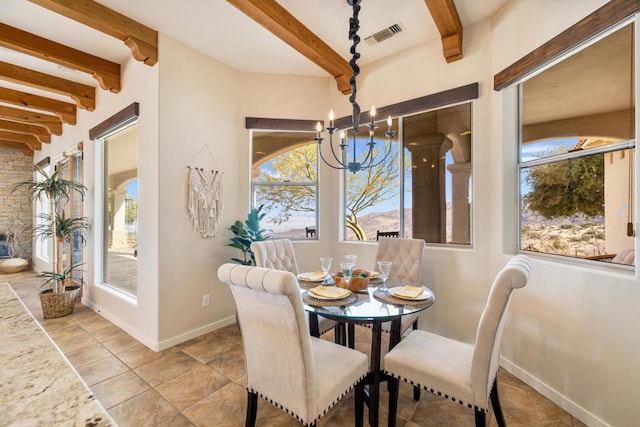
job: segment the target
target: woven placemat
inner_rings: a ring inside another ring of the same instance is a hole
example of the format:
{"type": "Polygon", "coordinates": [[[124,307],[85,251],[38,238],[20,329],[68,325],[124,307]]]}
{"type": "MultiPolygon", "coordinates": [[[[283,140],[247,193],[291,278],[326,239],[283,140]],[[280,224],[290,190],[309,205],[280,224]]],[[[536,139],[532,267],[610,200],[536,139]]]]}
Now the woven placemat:
{"type": "Polygon", "coordinates": [[[378,299],[384,302],[396,305],[405,305],[416,306],[429,305],[433,303],[433,298],[425,300],[411,300],[399,298],[392,295],[386,290],[377,289],[373,292],[373,296],[378,299]]]}
{"type": "Polygon", "coordinates": [[[358,301],[358,296],[354,293],[352,293],[348,296],[344,298],[338,299],[328,299],[328,300],[316,298],[310,295],[308,291],[305,291],[302,295],[303,301],[307,304],[312,306],[321,307],[328,307],[335,306],[340,307],[350,305],[358,301]]]}
{"type": "Polygon", "coordinates": [[[300,288],[308,289],[311,288],[316,287],[320,285],[333,285],[331,284],[333,283],[329,284],[323,282],[313,281],[306,281],[298,279],[298,283],[300,288]]]}

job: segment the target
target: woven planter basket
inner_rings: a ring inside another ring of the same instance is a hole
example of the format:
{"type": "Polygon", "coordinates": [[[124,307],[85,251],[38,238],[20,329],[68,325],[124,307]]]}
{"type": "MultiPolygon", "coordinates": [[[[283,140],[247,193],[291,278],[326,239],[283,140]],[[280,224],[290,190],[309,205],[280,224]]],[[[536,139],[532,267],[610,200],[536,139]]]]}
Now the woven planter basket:
{"type": "Polygon", "coordinates": [[[64,293],[53,293],[52,289],[41,291],[39,295],[44,319],[56,318],[66,316],[73,312],[80,290],[80,286],[70,286],[66,288],[64,293]]]}

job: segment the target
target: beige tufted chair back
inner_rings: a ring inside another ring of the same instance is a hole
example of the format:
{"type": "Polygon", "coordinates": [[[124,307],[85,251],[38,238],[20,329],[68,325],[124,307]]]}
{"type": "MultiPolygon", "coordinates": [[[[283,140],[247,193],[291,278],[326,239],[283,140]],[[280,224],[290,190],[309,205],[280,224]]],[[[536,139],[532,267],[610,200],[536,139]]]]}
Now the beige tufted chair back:
{"type": "Polygon", "coordinates": [[[251,243],[251,249],[254,254],[256,262],[256,266],[266,268],[291,272],[295,275],[299,273],[294,249],[291,240],[287,239],[276,239],[256,242],[251,243]]]}
{"type": "Polygon", "coordinates": [[[392,268],[390,276],[391,280],[405,280],[417,283],[421,283],[421,275],[423,255],[425,246],[424,240],[420,239],[396,238],[380,238],[378,242],[375,263],[372,269],[376,270],[378,261],[392,261],[392,268]]]}
{"type": "Polygon", "coordinates": [[[470,377],[475,396],[475,404],[479,407],[486,407],[493,382],[496,376],[499,365],[499,357],[501,338],[505,319],[504,314],[507,310],[509,301],[513,290],[525,287],[530,277],[533,263],[525,256],[519,255],[511,258],[495,278],[491,288],[485,308],[481,316],[477,331],[473,354],[470,377]]]}

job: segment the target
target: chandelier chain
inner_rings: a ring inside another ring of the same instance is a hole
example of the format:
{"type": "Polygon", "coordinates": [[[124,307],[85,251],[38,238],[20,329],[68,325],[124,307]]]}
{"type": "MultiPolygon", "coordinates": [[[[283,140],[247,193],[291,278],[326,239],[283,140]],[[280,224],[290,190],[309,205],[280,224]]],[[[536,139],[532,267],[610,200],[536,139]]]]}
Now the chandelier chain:
{"type": "Polygon", "coordinates": [[[349,63],[352,70],[352,74],[350,79],[351,93],[349,100],[353,107],[352,114],[352,126],[356,134],[359,131],[360,107],[356,101],[357,87],[356,81],[360,71],[357,61],[360,57],[360,53],[357,51],[357,47],[361,39],[358,34],[359,28],[360,28],[358,16],[361,7],[360,4],[361,0],[353,0],[353,14],[349,21],[349,40],[353,41],[350,51],[352,57],[349,63]]]}

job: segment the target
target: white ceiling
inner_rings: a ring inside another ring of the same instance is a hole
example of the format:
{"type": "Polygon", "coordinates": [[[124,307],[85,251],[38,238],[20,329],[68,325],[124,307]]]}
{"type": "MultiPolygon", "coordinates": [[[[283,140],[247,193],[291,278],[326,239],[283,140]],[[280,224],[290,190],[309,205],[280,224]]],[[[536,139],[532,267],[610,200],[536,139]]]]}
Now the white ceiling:
{"type": "MultiPolygon", "coordinates": [[[[100,3],[200,51],[239,71],[316,76],[329,76],[326,72],[305,58],[224,0],[99,0],[100,3]]],[[[359,34],[363,40],[358,48],[362,56],[358,64],[364,65],[429,40],[438,40],[440,36],[429,14],[424,0],[363,0],[360,15],[361,28],[359,34]],[[369,46],[363,38],[398,22],[405,30],[393,38],[374,46],[369,46]]],[[[109,60],[121,63],[130,55],[129,50],[118,40],[24,0],[0,0],[0,20],[7,24],[109,60]]],[[[343,0],[279,0],[278,2],[346,59],[349,59],[348,20],[351,15],[351,7],[343,0]]],[[[95,81],[87,75],[78,76],[77,72],[0,48],[0,60],[35,69],[95,86],[95,81]]],[[[508,0],[454,0],[463,25],[467,27],[490,16],[508,0]]]]}

